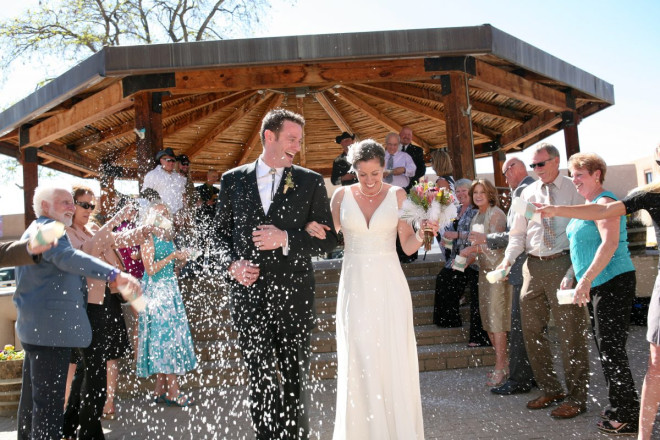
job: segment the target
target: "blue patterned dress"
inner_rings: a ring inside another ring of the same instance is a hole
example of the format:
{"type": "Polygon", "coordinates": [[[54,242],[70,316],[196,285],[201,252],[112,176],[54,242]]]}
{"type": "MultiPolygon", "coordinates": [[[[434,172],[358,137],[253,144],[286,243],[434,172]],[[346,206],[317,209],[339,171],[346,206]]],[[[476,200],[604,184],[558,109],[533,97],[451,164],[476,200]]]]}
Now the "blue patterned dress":
{"type": "MultiPolygon", "coordinates": [[[[195,368],[197,364],[193,343],[186,314],[174,272],[174,261],[170,263],[153,276],[144,275],[142,287],[147,306],[145,310],[139,315],[137,373],[138,377],[147,377],[156,373],[171,374],[183,374],[195,368]]],[[[162,260],[175,250],[174,245],[171,241],[164,241],[153,235],[154,246],[155,250],[154,263],[162,260]]]]}

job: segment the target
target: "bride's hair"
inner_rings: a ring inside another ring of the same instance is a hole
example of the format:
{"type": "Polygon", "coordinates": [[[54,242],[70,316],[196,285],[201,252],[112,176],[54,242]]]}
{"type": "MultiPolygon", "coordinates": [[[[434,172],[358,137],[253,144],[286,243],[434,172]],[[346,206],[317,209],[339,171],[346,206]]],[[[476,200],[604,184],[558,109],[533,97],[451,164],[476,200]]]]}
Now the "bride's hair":
{"type": "Polygon", "coordinates": [[[385,149],[379,143],[372,139],[366,139],[364,140],[353,144],[349,147],[349,151],[347,155],[347,160],[354,168],[358,162],[375,159],[379,160],[381,166],[385,166],[385,149]]]}

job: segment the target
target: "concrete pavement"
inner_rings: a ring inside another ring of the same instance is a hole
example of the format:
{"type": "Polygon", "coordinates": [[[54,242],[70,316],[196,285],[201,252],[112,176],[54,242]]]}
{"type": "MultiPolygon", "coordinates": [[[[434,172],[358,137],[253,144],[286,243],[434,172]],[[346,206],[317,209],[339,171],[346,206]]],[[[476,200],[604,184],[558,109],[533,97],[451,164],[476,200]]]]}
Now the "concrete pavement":
{"type": "MultiPolygon", "coordinates": [[[[595,426],[599,418],[599,413],[607,404],[607,393],[600,364],[596,357],[595,345],[591,344],[591,378],[588,412],[572,420],[554,420],[548,415],[551,409],[532,411],[526,409],[525,403],[538,395],[538,389],[528,394],[503,397],[494,395],[485,386],[487,367],[420,373],[426,439],[466,439],[605,439],[610,437],[600,433],[595,426]]],[[[191,391],[199,405],[182,409],[149,403],[146,396],[118,400],[118,419],[104,422],[107,439],[253,439],[246,407],[247,393],[245,387],[226,387],[191,391]]],[[[311,423],[314,430],[314,439],[332,439],[336,385],[336,380],[315,381],[311,413],[311,423]]],[[[648,354],[648,344],[645,340],[646,327],[632,327],[628,346],[635,381],[639,390],[645,373],[648,354]]],[[[0,418],[0,440],[16,439],[15,418],[0,418]]],[[[656,429],[653,439],[660,439],[660,429],[656,429]]],[[[561,366],[557,365],[561,375],[561,366]]]]}

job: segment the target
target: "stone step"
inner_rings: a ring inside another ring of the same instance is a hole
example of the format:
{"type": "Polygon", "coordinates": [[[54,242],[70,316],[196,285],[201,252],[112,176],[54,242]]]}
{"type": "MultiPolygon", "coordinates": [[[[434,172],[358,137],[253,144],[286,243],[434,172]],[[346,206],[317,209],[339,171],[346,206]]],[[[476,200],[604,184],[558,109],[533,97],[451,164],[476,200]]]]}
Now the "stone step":
{"type": "MultiPolygon", "coordinates": [[[[466,343],[469,336],[469,329],[467,326],[455,328],[439,328],[434,325],[415,326],[415,335],[418,346],[455,343],[461,342],[466,343]]],[[[224,340],[226,341],[210,340],[201,340],[195,342],[195,348],[199,361],[212,361],[226,359],[235,359],[240,357],[240,350],[236,339],[224,340]]],[[[334,332],[314,332],[311,338],[311,348],[314,353],[328,353],[336,351],[336,336],[334,332]]]]}
{"type": "MultiPolygon", "coordinates": [[[[418,291],[435,290],[435,275],[424,275],[420,276],[411,276],[407,277],[409,288],[411,292],[418,291]]],[[[331,298],[337,296],[338,288],[338,283],[316,283],[315,288],[315,296],[317,301],[322,298],[331,298]]]]}
{"type": "MultiPolygon", "coordinates": [[[[463,342],[434,345],[418,346],[418,359],[420,372],[494,365],[495,355],[492,347],[469,347],[463,342]]],[[[201,361],[197,369],[180,377],[180,388],[191,388],[247,385],[246,371],[240,359],[224,360],[201,361]]],[[[125,379],[119,382],[119,394],[124,395],[146,394],[154,388],[154,378],[138,378],[131,372],[135,370],[133,361],[123,360],[121,366],[125,379]]],[[[337,355],[334,351],[324,353],[313,353],[312,358],[310,372],[312,380],[329,379],[336,378],[337,370],[337,355]]]]}
{"type": "Polygon", "coordinates": [[[22,382],[20,378],[13,378],[11,379],[0,379],[0,416],[15,416],[17,412],[21,391],[21,386],[22,382]]]}

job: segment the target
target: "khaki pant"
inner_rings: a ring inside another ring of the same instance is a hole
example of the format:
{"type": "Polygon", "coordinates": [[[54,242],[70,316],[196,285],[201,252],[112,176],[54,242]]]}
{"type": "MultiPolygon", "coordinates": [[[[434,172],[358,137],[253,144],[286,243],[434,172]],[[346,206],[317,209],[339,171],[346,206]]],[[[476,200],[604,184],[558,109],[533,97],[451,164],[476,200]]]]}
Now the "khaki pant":
{"type": "Polygon", "coordinates": [[[520,301],[523,336],[527,352],[536,382],[546,396],[556,395],[565,392],[554,371],[552,352],[546,331],[551,311],[556,326],[566,380],[567,394],[567,401],[572,404],[586,407],[589,372],[589,363],[587,341],[589,326],[585,308],[574,305],[558,305],[556,292],[566,271],[571,265],[570,257],[567,255],[551,260],[528,259],[523,268],[524,281],[520,301]]]}

